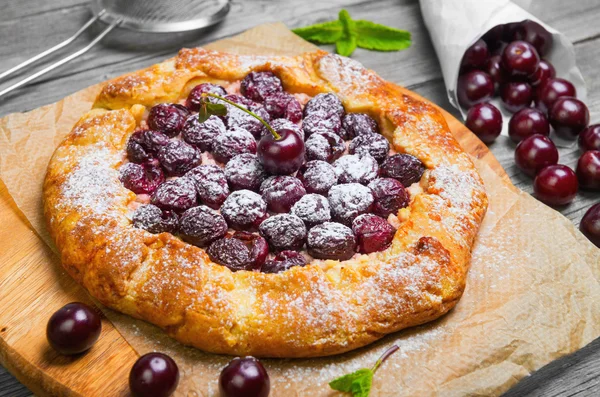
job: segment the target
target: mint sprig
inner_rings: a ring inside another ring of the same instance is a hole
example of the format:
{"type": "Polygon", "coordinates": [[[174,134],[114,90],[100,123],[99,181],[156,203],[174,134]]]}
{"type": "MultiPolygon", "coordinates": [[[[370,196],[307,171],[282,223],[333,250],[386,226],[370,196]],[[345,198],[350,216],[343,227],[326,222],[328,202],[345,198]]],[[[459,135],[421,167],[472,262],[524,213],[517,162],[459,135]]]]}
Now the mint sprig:
{"type": "Polygon", "coordinates": [[[400,348],[396,345],[393,345],[385,351],[375,364],[372,369],[368,368],[363,368],[349,374],[344,375],[335,379],[328,384],[332,389],[343,392],[351,393],[353,397],[368,397],[371,389],[373,377],[375,372],[384,361],[392,354],[400,348]]]}
{"type": "Polygon", "coordinates": [[[350,56],[357,47],[373,50],[382,51],[396,51],[408,48],[411,44],[411,36],[410,32],[375,23],[367,20],[353,20],[347,10],[343,9],[339,13],[338,20],[330,21],[299,28],[293,29],[294,32],[305,40],[321,44],[336,44],[336,50],[338,54],[345,56],[350,56]]]}

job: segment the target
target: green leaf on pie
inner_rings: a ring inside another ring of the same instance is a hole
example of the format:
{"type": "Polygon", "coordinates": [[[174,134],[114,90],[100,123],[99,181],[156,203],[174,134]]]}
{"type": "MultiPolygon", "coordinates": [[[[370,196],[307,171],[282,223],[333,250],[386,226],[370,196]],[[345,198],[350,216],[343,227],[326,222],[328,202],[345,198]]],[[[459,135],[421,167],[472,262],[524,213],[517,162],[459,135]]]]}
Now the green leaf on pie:
{"type": "Polygon", "coordinates": [[[206,121],[210,116],[210,115],[207,108],[206,103],[203,103],[200,107],[198,113],[198,119],[200,123],[202,123],[206,121]]]}
{"type": "Polygon", "coordinates": [[[357,35],[357,45],[362,48],[381,51],[395,51],[408,48],[411,44],[411,35],[408,31],[397,29],[365,20],[355,20],[355,27],[357,35]]]}
{"type": "Polygon", "coordinates": [[[339,20],[335,20],[299,28],[291,30],[296,34],[308,41],[324,44],[332,44],[341,39],[343,32],[343,27],[339,20]]]}
{"type": "Polygon", "coordinates": [[[227,108],[225,105],[221,104],[216,104],[208,102],[206,102],[207,112],[211,115],[221,116],[225,116],[227,113],[227,108]]]}

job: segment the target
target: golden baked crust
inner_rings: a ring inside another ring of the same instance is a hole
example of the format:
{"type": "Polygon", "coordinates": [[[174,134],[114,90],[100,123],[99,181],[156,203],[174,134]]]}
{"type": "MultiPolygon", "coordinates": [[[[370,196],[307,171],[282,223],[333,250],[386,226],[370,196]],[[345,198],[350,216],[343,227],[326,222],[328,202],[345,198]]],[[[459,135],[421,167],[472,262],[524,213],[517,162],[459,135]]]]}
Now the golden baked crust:
{"type": "Polygon", "coordinates": [[[381,78],[355,61],[317,50],[294,58],[233,55],[200,49],[182,49],[177,57],[106,83],[92,110],[85,114],[55,152],[49,164],[44,186],[44,209],[50,231],[61,254],[64,268],[96,298],[107,306],[162,327],[170,336],[208,352],[275,357],[304,357],[329,355],[356,349],[395,331],[433,320],[453,308],[464,290],[472,247],[488,203],[482,181],[469,157],[453,138],[443,117],[435,108],[406,94],[405,90],[381,78]],[[241,79],[251,71],[274,71],[287,91],[312,95],[322,92],[336,92],[348,111],[368,113],[376,119],[395,150],[417,156],[428,168],[421,182],[422,191],[415,196],[409,208],[399,210],[402,221],[389,250],[368,255],[358,255],[347,261],[318,261],[277,274],[243,271],[231,272],[227,267],[212,263],[203,249],[187,244],[169,233],[157,235],[132,227],[129,206],[137,196],[120,184],[118,169],[125,160],[125,146],[146,108],[161,102],[175,102],[187,96],[192,87],[202,82],[228,83],[241,79]]]}

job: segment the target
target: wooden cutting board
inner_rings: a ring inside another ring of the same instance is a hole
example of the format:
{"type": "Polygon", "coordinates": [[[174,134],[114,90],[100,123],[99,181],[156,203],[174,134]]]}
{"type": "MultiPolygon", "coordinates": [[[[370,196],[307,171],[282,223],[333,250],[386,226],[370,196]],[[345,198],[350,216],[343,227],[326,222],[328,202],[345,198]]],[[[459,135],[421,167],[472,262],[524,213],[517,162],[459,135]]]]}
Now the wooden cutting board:
{"type": "MultiPolygon", "coordinates": [[[[77,300],[95,306],[88,294],[80,287],[62,270],[59,259],[35,233],[28,221],[15,204],[8,192],[4,183],[0,181],[0,362],[23,383],[37,395],[92,396],[128,396],[128,373],[138,355],[108,320],[103,317],[103,327],[99,342],[88,352],[78,357],[65,357],[54,352],[47,344],[45,334],[46,323],[53,312],[67,303],[77,300]]],[[[454,135],[467,152],[486,163],[510,185],[509,178],[488,148],[459,121],[448,113],[442,110],[454,135]]],[[[226,40],[232,41],[244,39],[243,35],[226,40]]],[[[218,43],[221,48],[225,43],[218,43]]]]}

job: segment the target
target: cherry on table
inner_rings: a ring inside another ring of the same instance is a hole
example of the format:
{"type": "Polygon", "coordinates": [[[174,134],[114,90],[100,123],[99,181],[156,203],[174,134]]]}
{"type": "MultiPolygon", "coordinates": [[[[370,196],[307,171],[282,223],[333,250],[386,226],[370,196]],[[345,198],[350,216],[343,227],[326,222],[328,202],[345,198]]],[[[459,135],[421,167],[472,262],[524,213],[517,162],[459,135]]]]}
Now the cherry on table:
{"type": "Polygon", "coordinates": [[[566,139],[575,139],[588,126],[589,120],[589,111],[586,105],[581,101],[575,98],[567,97],[560,97],[555,102],[549,112],[549,119],[553,128],[558,135],[566,139]]]}
{"type": "Polygon", "coordinates": [[[600,203],[598,203],[589,208],[587,212],[584,215],[580,223],[580,231],[595,245],[600,248],[600,203]]]}
{"type": "Polygon", "coordinates": [[[525,20],[517,26],[514,32],[514,38],[518,40],[522,40],[529,43],[534,46],[539,55],[543,56],[549,53],[553,43],[553,38],[551,33],[546,30],[543,26],[536,22],[531,20],[525,20]]]}
{"type": "Polygon", "coordinates": [[[566,80],[561,78],[551,78],[537,88],[536,95],[536,101],[535,103],[537,108],[543,111],[548,111],[559,97],[576,97],[576,90],[573,84],[566,80]]]}
{"type": "Polygon", "coordinates": [[[502,125],[503,121],[501,112],[493,105],[489,103],[481,103],[475,105],[469,109],[465,125],[485,143],[492,143],[500,134],[502,130],[502,125]]]}
{"type": "Polygon", "coordinates": [[[600,124],[595,124],[589,126],[581,132],[578,139],[578,143],[580,150],[584,151],[593,150],[600,150],[600,124]]]}
{"type": "Polygon", "coordinates": [[[559,154],[557,149],[553,142],[545,135],[536,134],[522,140],[517,146],[515,152],[515,164],[526,174],[533,177],[539,171],[543,168],[549,165],[553,165],[558,162],[559,154]]]}
{"type": "Polygon", "coordinates": [[[78,354],[88,350],[95,344],[99,337],[101,330],[101,324],[100,315],[91,307],[83,303],[75,302],[66,305],[61,308],[52,315],[47,323],[46,332],[47,339],[51,347],[61,354],[68,355],[78,354]]]}
{"type": "Polygon", "coordinates": [[[538,87],[545,83],[549,80],[555,78],[556,74],[555,69],[551,63],[545,60],[540,60],[539,65],[535,72],[531,75],[529,77],[530,84],[534,87],[538,87]]]}
{"type": "Polygon", "coordinates": [[[489,52],[487,44],[484,40],[480,39],[471,46],[466,50],[461,62],[461,67],[464,68],[476,68],[474,69],[482,68],[485,64],[489,56],[489,52]]]}
{"type": "Polygon", "coordinates": [[[500,92],[503,107],[513,113],[518,111],[530,105],[533,99],[533,90],[530,84],[523,81],[512,81],[501,85],[500,92]]]}
{"type": "Polygon", "coordinates": [[[502,65],[509,74],[513,76],[522,76],[524,77],[532,75],[538,67],[540,58],[535,48],[529,42],[518,40],[510,43],[504,50],[502,57],[502,65]]]}
{"type": "Polygon", "coordinates": [[[550,124],[545,114],[538,109],[532,108],[525,108],[513,114],[509,122],[508,134],[510,138],[517,143],[528,137],[537,134],[548,136],[550,132],[550,124]]]}
{"type": "Polygon", "coordinates": [[[250,356],[242,358],[235,358],[229,362],[227,366],[223,368],[219,377],[219,389],[221,397],[268,397],[270,390],[270,380],[267,371],[259,360],[250,356]]]}
{"type": "Polygon", "coordinates": [[[600,150],[591,150],[584,153],[580,158],[577,165],[576,172],[579,182],[581,187],[592,190],[600,190],[600,150]]]}
{"type": "Polygon", "coordinates": [[[483,69],[491,78],[493,80],[496,90],[502,84],[508,80],[508,75],[501,65],[501,55],[492,55],[487,61],[483,69]]]}
{"type": "Polygon", "coordinates": [[[473,70],[464,74],[459,77],[457,91],[459,101],[462,106],[466,107],[470,107],[478,103],[489,100],[494,95],[494,83],[491,77],[485,72],[477,70],[473,70]]]}
{"type": "Polygon", "coordinates": [[[534,180],[534,192],[536,197],[543,202],[549,205],[555,206],[566,205],[573,201],[577,193],[579,186],[576,174],[572,169],[567,166],[558,164],[559,165],[549,165],[540,170],[534,180]]]}
{"type": "Polygon", "coordinates": [[[167,355],[162,353],[152,352],[154,353],[148,353],[140,357],[135,363],[130,371],[129,382],[131,393],[134,397],[167,397],[172,395],[178,386],[179,378],[179,370],[174,360],[167,355]]]}

